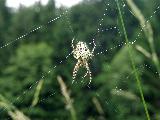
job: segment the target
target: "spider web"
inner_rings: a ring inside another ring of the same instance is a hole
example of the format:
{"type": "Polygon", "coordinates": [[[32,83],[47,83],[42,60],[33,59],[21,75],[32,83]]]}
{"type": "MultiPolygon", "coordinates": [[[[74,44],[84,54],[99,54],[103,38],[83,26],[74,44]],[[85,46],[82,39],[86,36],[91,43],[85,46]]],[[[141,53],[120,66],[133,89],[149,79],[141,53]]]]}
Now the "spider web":
{"type": "MultiPolygon", "coordinates": [[[[12,41],[5,44],[6,45],[1,46],[1,48],[3,48],[19,40],[20,40],[28,35],[29,35],[33,32],[37,30],[42,28],[44,26],[40,26],[27,33],[23,35],[12,41]]],[[[108,49],[107,50],[96,53],[96,55],[97,55],[107,52],[109,50],[111,50],[121,46],[127,43],[123,43],[122,41],[122,43],[118,45],[108,49]]],[[[105,30],[101,30],[101,32],[105,31],[106,29],[106,31],[114,29],[117,29],[120,34],[121,34],[119,30],[115,25],[114,27],[106,28],[105,30]]],[[[58,19],[63,15],[65,14],[63,12],[63,14],[56,18],[48,22],[48,24],[58,19]]],[[[69,26],[73,34],[73,30],[70,23],[69,22],[69,26]]],[[[134,44],[138,38],[137,36],[136,40],[135,40],[132,42],[130,43],[134,44]]],[[[97,30],[99,31],[97,31],[99,34],[100,30],[99,27],[97,30]]],[[[66,56],[66,60],[70,55],[70,54],[66,56]]],[[[37,81],[34,83],[36,84],[39,82],[37,81]]],[[[100,27],[101,25],[101,21],[99,25],[100,27]]],[[[60,63],[64,62],[62,61],[58,62],[60,63]]],[[[55,69],[56,67],[57,66],[52,67],[55,69]]],[[[33,87],[31,86],[29,89],[30,89],[33,87]]],[[[125,4],[122,6],[125,7],[125,4]]],[[[103,21],[103,18],[100,20],[103,21]]],[[[51,71],[48,71],[49,74],[51,71]]],[[[43,79],[45,76],[42,76],[43,79]]],[[[104,15],[105,16],[106,16],[105,12],[104,15]]],[[[27,92],[23,92],[24,94],[27,92]]],[[[140,34],[139,32],[138,37],[140,34]]]]}
{"type": "MultiPolygon", "coordinates": [[[[106,23],[104,22],[108,15],[108,8],[110,5],[111,0],[109,0],[104,3],[106,5],[106,9],[103,11],[102,12],[102,16],[99,16],[99,21],[96,23],[97,29],[95,33],[89,37],[89,45],[92,45],[93,40],[94,40],[97,46],[95,53],[95,59],[94,57],[93,61],[99,56],[103,56],[105,60],[106,58],[106,54],[112,54],[112,50],[113,51],[117,49],[120,50],[121,48],[127,44],[124,40],[123,33],[118,22],[114,25],[105,27],[105,28],[100,26],[102,26],[106,23]],[[106,34],[108,32],[113,35],[114,35],[115,32],[118,36],[119,34],[119,40],[112,40],[117,43],[119,44],[112,46],[114,47],[107,48],[103,47],[103,45],[100,40],[102,35],[106,34]]],[[[44,28],[47,25],[45,24],[50,24],[59,20],[63,20],[64,17],[66,17],[67,21],[67,29],[69,29],[71,34],[71,38],[75,37],[76,35],[74,30],[73,29],[72,24],[70,21],[69,15],[68,14],[73,12],[67,9],[57,17],[47,22],[43,25],[39,26],[15,39],[16,40],[9,41],[0,47],[2,49],[1,50],[7,47],[8,46],[12,45],[16,42],[18,42],[22,40],[25,40],[25,37],[30,36],[31,36],[33,32],[37,31],[44,28]]],[[[71,55],[72,50],[69,54],[67,54],[64,60],[59,60],[57,64],[58,65],[53,65],[47,73],[42,73],[41,79],[43,79],[45,80],[47,76],[61,64],[68,60],[71,55]]],[[[115,113],[118,113],[118,108],[116,104],[111,102],[110,98],[102,97],[100,93],[98,93],[95,91],[97,98],[103,99],[101,100],[106,102],[106,106],[110,107],[112,104],[114,109],[113,109],[115,113]]],[[[11,101],[13,105],[16,101],[18,101],[20,97],[28,96],[27,95],[27,93],[40,82],[37,80],[27,89],[20,94],[19,95],[15,101],[11,101]]],[[[118,80],[122,82],[123,86],[127,85],[126,82],[131,78],[129,77],[133,77],[134,71],[133,72],[127,75],[119,75],[122,77],[118,80]]],[[[144,30],[146,26],[142,27],[144,28],[139,27],[140,31],[137,35],[135,39],[131,41],[130,42],[129,44],[133,45],[137,44],[136,43],[140,38],[143,34],[143,28],[144,30]]],[[[54,88],[53,89],[54,92],[50,92],[50,93],[47,97],[41,98],[40,97],[39,103],[44,102],[50,97],[51,97],[57,94],[61,94],[61,92],[60,91],[54,91],[54,88]]],[[[140,72],[143,73],[144,69],[150,69],[151,71],[153,70],[152,66],[151,66],[147,64],[143,64],[138,67],[137,68],[138,71],[142,71],[140,72]]],[[[85,86],[86,84],[86,80],[88,79],[84,79],[81,75],[82,80],[80,81],[77,80],[76,84],[73,84],[73,86],[81,86],[79,85],[85,86]]],[[[116,87],[111,89],[113,89],[113,94],[118,95],[120,95],[121,91],[123,91],[122,88],[115,86],[116,87]]],[[[132,17],[133,15],[133,14],[127,6],[123,0],[121,5],[123,9],[127,9],[131,14],[132,17]]],[[[158,6],[154,12],[153,10],[153,14],[147,19],[148,23],[152,17],[159,11],[160,6],[158,6]]],[[[92,90],[93,85],[89,86],[88,85],[88,89],[92,90]]],[[[105,66],[108,71],[112,68],[105,66]]],[[[32,106],[31,106],[27,108],[29,109],[27,110],[32,110],[32,106]]],[[[94,77],[96,76],[92,76],[93,78],[93,83],[94,81],[94,77]]],[[[155,72],[157,75],[158,77],[158,72],[155,72]]],[[[117,22],[119,18],[117,16],[117,22]]],[[[4,108],[1,112],[5,110],[4,108]]],[[[78,37],[77,40],[78,41],[79,41],[78,37]]],[[[91,64],[90,67],[92,67],[91,64]]],[[[23,103],[23,101],[20,102],[23,103]]]]}

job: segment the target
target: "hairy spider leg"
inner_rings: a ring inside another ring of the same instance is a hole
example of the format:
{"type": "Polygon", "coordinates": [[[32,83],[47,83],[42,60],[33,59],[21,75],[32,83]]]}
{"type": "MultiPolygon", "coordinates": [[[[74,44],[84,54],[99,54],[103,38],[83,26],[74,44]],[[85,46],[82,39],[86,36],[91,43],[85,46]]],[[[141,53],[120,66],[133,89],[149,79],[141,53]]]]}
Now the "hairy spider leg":
{"type": "Polygon", "coordinates": [[[74,82],[78,71],[80,67],[81,65],[82,67],[81,61],[79,59],[75,66],[73,72],[73,78],[72,76],[73,81],[72,79],[72,85],[73,83],[74,82]]]}
{"type": "Polygon", "coordinates": [[[94,39],[93,40],[93,45],[94,45],[92,50],[91,53],[94,57],[94,51],[96,47],[96,45],[94,39]]]}
{"type": "Polygon", "coordinates": [[[71,45],[74,50],[74,41],[75,37],[74,39],[73,37],[71,45]]]}
{"type": "Polygon", "coordinates": [[[88,69],[87,71],[83,77],[84,78],[87,76],[89,72],[88,73],[88,69]]]}
{"type": "Polygon", "coordinates": [[[86,61],[85,66],[86,68],[90,78],[89,84],[90,84],[92,80],[91,71],[90,71],[88,63],[86,61]]]}

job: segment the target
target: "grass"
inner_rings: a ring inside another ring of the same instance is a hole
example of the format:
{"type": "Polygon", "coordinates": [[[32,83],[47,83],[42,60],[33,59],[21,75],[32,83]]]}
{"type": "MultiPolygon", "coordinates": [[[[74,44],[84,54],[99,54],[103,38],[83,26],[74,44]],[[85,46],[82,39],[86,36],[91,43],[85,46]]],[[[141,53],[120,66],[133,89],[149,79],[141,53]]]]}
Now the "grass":
{"type": "Polygon", "coordinates": [[[10,102],[3,96],[0,94],[0,107],[6,108],[5,109],[10,117],[14,120],[30,120],[30,118],[25,115],[24,114],[23,112],[19,110],[10,102]]]}
{"type": "Polygon", "coordinates": [[[136,71],[134,73],[137,84],[140,94],[142,101],[145,111],[147,119],[148,120],[150,120],[150,116],[148,110],[144,97],[142,89],[142,86],[140,80],[139,74],[136,69],[135,63],[133,58],[134,58],[132,54],[131,47],[129,43],[128,37],[127,34],[125,27],[124,21],[123,18],[121,11],[120,4],[119,6],[119,1],[117,0],[115,0],[117,5],[118,10],[120,18],[120,19],[122,26],[125,38],[125,40],[127,44],[129,52],[129,56],[131,61],[133,71],[136,71]]]}
{"type": "Polygon", "coordinates": [[[44,80],[40,80],[36,88],[36,89],[32,103],[31,107],[32,105],[32,107],[36,105],[37,105],[37,104],[39,100],[39,96],[44,82],[44,80]]]}
{"type": "Polygon", "coordinates": [[[76,113],[75,109],[73,105],[73,101],[71,97],[70,98],[70,94],[68,90],[67,91],[67,87],[63,80],[59,75],[57,78],[57,79],[61,89],[61,92],[65,99],[66,107],[66,109],[67,107],[70,112],[72,120],[77,120],[76,113]]]}
{"type": "Polygon", "coordinates": [[[157,56],[154,44],[153,30],[151,25],[149,21],[150,20],[146,20],[139,8],[138,8],[132,0],[127,0],[127,3],[131,9],[131,10],[136,18],[137,18],[141,26],[142,30],[143,30],[148,42],[150,49],[151,53],[150,53],[146,50],[140,46],[137,48],[141,48],[137,50],[141,51],[140,52],[150,59],[151,59],[151,60],[155,66],[158,72],[158,73],[160,77],[160,64],[158,58],[158,54],[157,56]]]}

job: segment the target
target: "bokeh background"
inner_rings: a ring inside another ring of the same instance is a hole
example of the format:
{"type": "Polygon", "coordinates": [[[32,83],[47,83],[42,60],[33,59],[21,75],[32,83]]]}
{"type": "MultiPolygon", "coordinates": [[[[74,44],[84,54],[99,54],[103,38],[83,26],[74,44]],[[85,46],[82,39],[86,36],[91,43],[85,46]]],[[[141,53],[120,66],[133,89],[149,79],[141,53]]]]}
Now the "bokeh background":
{"type": "Polygon", "coordinates": [[[33,5],[27,7],[21,4],[18,8],[7,7],[6,0],[0,0],[0,86],[0,119],[3,120],[87,120],[144,120],[148,119],[145,112],[137,82],[135,76],[138,73],[144,97],[151,120],[160,120],[160,43],[160,0],[119,0],[120,6],[131,47],[132,55],[136,68],[136,71],[132,69],[131,61],[128,53],[129,49],[126,44],[123,30],[115,0],[85,0],[71,7],[60,6],[58,8],[54,0],[49,0],[45,6],[41,2],[37,2],[33,5]],[[74,36],[76,38],[75,43],[79,41],[85,41],[91,50],[93,47],[92,40],[95,39],[96,46],[95,55],[93,59],[89,61],[89,65],[92,72],[92,81],[90,86],[88,86],[89,81],[89,77],[83,78],[86,68],[81,68],[78,73],[75,84],[72,84],[72,72],[77,60],[71,55],[67,57],[72,52],[71,43],[74,36]]]}

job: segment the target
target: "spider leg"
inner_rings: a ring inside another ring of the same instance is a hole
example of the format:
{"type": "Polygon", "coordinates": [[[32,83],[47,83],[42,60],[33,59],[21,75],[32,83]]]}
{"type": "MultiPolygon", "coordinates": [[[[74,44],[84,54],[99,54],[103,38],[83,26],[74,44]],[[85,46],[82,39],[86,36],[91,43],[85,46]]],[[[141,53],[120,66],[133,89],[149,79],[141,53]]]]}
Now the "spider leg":
{"type": "Polygon", "coordinates": [[[78,60],[78,61],[75,66],[73,72],[72,80],[73,78],[72,83],[73,85],[73,81],[74,82],[78,71],[81,65],[81,61],[78,60]]]}
{"type": "Polygon", "coordinates": [[[74,50],[74,42],[75,38],[73,38],[72,41],[71,45],[74,50]]]}
{"type": "Polygon", "coordinates": [[[94,39],[93,40],[93,45],[94,45],[92,50],[91,53],[94,57],[94,54],[93,54],[96,47],[96,45],[94,39]]]}
{"type": "Polygon", "coordinates": [[[88,63],[86,62],[85,66],[87,70],[87,72],[89,75],[90,80],[89,83],[90,84],[92,80],[91,71],[90,71],[88,63]]]}
{"type": "Polygon", "coordinates": [[[88,70],[87,71],[83,77],[82,76],[83,80],[88,74],[89,73],[88,70]]]}

